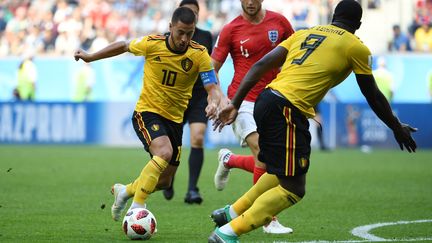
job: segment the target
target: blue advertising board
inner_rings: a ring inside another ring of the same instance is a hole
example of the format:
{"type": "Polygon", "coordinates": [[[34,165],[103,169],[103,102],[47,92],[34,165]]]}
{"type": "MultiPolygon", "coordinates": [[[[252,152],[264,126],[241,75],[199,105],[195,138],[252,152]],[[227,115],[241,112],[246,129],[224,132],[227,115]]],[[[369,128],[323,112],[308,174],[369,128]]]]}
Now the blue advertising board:
{"type": "MultiPolygon", "coordinates": [[[[126,102],[104,103],[51,103],[5,102],[0,104],[0,144],[94,144],[116,146],[142,146],[132,127],[131,118],[135,103],[126,102]]],[[[391,130],[387,128],[371,110],[367,104],[359,103],[322,103],[321,108],[323,119],[323,130],[326,143],[333,147],[356,147],[364,145],[385,148],[398,148],[391,130]]],[[[394,111],[401,121],[408,123],[420,129],[414,136],[420,148],[432,148],[432,127],[430,123],[432,116],[432,104],[398,104],[393,106],[394,111]]],[[[211,120],[208,127],[205,144],[207,148],[223,146],[239,146],[239,142],[233,133],[231,126],[224,127],[221,133],[212,130],[211,120]]],[[[189,146],[190,138],[188,126],[185,126],[183,140],[184,146],[189,146]]]]}
{"type": "MultiPolygon", "coordinates": [[[[356,147],[365,145],[370,146],[384,148],[399,148],[395,140],[392,132],[375,114],[369,107],[368,104],[362,103],[322,103],[321,108],[324,119],[324,136],[326,139],[326,143],[334,147],[356,147]]],[[[395,114],[399,118],[401,122],[409,124],[414,127],[418,128],[418,132],[412,134],[420,148],[432,148],[432,128],[430,121],[432,117],[432,104],[410,104],[393,104],[392,108],[395,114]]]]}

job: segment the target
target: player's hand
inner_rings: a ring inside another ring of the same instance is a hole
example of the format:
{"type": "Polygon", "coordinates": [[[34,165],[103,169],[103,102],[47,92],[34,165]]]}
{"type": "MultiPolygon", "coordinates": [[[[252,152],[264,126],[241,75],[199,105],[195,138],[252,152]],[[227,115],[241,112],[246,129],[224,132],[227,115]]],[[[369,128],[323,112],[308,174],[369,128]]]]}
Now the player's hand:
{"type": "Polygon", "coordinates": [[[238,110],[234,107],[234,105],[230,103],[226,107],[219,111],[217,119],[214,121],[213,126],[213,130],[217,130],[219,127],[219,133],[225,125],[228,125],[234,122],[238,114],[238,110]]]}
{"type": "Polygon", "coordinates": [[[221,100],[220,101],[219,107],[220,109],[224,109],[226,107],[230,104],[231,104],[231,100],[227,97],[226,96],[222,96],[221,100]]]}
{"type": "Polygon", "coordinates": [[[78,60],[81,59],[85,62],[87,63],[93,61],[90,58],[90,54],[89,54],[83,50],[81,49],[80,49],[76,51],[75,50],[74,57],[76,61],[80,61],[78,60]]]}
{"type": "Polygon", "coordinates": [[[417,128],[413,128],[407,124],[403,124],[403,122],[400,127],[396,129],[393,130],[394,136],[399,145],[401,150],[404,150],[404,146],[408,152],[415,152],[415,151],[417,147],[415,140],[412,138],[411,133],[417,131],[417,128]]]}
{"type": "Polygon", "coordinates": [[[218,112],[218,106],[213,102],[209,102],[206,108],[205,109],[207,118],[211,120],[215,120],[217,118],[218,112]]]}

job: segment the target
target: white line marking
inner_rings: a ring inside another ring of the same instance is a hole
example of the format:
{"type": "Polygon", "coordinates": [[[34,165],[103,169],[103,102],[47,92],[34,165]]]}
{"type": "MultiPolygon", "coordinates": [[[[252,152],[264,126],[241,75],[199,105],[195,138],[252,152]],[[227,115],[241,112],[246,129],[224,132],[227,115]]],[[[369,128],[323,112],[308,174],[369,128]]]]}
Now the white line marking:
{"type": "MultiPolygon", "coordinates": [[[[320,240],[312,241],[292,242],[291,243],[353,243],[376,242],[413,242],[428,241],[432,241],[432,237],[422,238],[398,239],[385,239],[374,235],[369,232],[370,230],[381,227],[388,226],[404,224],[425,223],[431,223],[432,219],[424,219],[426,220],[405,221],[389,222],[383,223],[379,223],[368,225],[361,226],[354,228],[351,232],[353,235],[364,239],[362,240],[357,240],[335,241],[330,241],[320,240]]],[[[290,243],[290,242],[286,241],[275,241],[272,243],[290,243]]]]}
{"type": "MultiPolygon", "coordinates": [[[[316,241],[307,241],[297,242],[277,241],[272,242],[275,243],[361,243],[372,242],[376,242],[378,241],[362,240],[356,240],[336,241],[329,241],[320,240],[316,241]]],[[[432,241],[432,238],[414,238],[412,239],[393,239],[389,240],[389,239],[381,241],[378,242],[415,242],[428,241],[432,241]]]]}
{"type": "Polygon", "coordinates": [[[351,232],[353,235],[370,241],[393,241],[395,240],[390,240],[379,237],[376,236],[368,232],[370,231],[370,230],[381,227],[388,226],[404,224],[423,223],[427,223],[432,222],[432,220],[426,219],[428,220],[403,221],[391,222],[373,224],[369,225],[366,225],[354,228],[351,232]]]}

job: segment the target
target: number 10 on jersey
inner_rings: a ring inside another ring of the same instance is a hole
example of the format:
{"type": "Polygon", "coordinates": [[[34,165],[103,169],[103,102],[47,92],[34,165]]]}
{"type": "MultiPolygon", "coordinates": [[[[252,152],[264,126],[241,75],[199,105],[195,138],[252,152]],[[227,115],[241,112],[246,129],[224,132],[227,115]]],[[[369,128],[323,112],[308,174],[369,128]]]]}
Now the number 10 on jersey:
{"type": "Polygon", "coordinates": [[[177,72],[167,70],[163,69],[162,72],[164,73],[162,83],[162,85],[171,86],[171,87],[175,85],[176,80],[177,76],[177,72]]]}

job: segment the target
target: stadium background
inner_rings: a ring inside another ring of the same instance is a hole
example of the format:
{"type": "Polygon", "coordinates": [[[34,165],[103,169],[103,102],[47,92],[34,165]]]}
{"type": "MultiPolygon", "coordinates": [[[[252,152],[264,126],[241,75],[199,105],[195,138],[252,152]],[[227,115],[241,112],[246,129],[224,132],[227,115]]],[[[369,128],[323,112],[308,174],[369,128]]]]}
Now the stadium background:
{"type": "MultiPolygon", "coordinates": [[[[178,1],[141,0],[95,1],[36,0],[32,1],[1,1],[0,6],[0,144],[97,144],[117,146],[140,146],[130,125],[130,116],[141,87],[143,59],[127,55],[107,60],[103,60],[90,64],[96,75],[90,102],[73,102],[76,74],[83,64],[74,61],[72,56],[75,49],[80,47],[93,51],[101,48],[110,42],[153,33],[167,32],[170,15],[178,1]],[[16,86],[17,68],[24,57],[33,56],[37,71],[35,102],[17,102],[13,96],[13,90],[16,86]]],[[[432,72],[432,50],[418,46],[415,31],[423,23],[431,24],[432,3],[428,0],[374,0],[363,0],[364,14],[362,27],[357,34],[374,53],[373,68],[377,67],[376,59],[383,58],[394,78],[394,97],[391,103],[394,110],[402,120],[419,128],[420,132],[414,135],[421,148],[432,148],[432,128],[428,125],[432,115],[431,95],[428,91],[428,79],[432,72]],[[392,26],[397,24],[409,38],[414,51],[400,51],[390,47],[393,39],[392,26]]],[[[331,147],[350,147],[371,146],[396,148],[391,131],[372,113],[358,89],[354,77],[350,76],[343,84],[334,89],[322,104],[323,126],[326,143],[331,147]]],[[[264,0],[264,7],[282,13],[288,18],[296,29],[305,28],[327,22],[337,1],[323,0],[264,0]]],[[[201,2],[199,26],[212,32],[215,38],[222,26],[241,12],[239,0],[210,0],[201,2]]],[[[205,147],[239,146],[229,126],[219,134],[209,129],[205,147]]],[[[229,58],[219,74],[223,91],[229,85],[233,72],[232,62],[229,58]]],[[[189,144],[189,133],[185,131],[184,146],[189,144]]],[[[313,128],[317,123],[311,122],[313,128]]]]}

